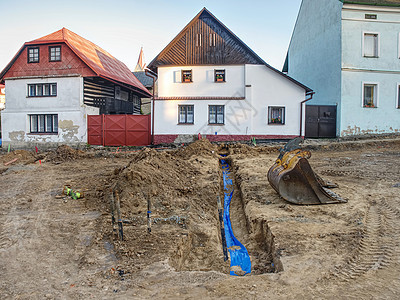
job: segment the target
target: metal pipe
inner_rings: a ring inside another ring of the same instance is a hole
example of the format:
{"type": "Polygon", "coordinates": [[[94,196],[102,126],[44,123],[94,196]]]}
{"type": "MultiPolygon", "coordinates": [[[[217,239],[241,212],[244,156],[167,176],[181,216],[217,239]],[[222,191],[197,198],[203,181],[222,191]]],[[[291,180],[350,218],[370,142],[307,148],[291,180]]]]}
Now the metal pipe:
{"type": "Polygon", "coordinates": [[[155,91],[155,87],[156,75],[157,74],[152,71],[146,68],[145,70],[145,74],[153,79],[153,83],[152,98],[153,105],[152,106],[152,130],[151,137],[152,135],[151,142],[153,145],[154,143],[154,121],[155,103],[154,97],[155,91]]]}
{"type": "Polygon", "coordinates": [[[312,99],[314,94],[316,93],[314,92],[308,92],[307,91],[306,96],[309,95],[310,97],[304,100],[300,103],[300,133],[299,137],[302,137],[302,130],[303,114],[303,104],[308,101],[312,99]]]}

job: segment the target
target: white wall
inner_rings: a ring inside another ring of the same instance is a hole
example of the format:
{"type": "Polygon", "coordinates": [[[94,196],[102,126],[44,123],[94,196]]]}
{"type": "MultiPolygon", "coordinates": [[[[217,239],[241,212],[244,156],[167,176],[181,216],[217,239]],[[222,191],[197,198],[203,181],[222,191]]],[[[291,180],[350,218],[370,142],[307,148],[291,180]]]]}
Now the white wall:
{"type": "Polygon", "coordinates": [[[160,100],[155,102],[155,126],[154,131],[156,135],[181,134],[204,134],[233,135],[300,135],[300,102],[305,99],[305,90],[286,78],[263,65],[247,65],[245,66],[208,66],[181,68],[159,67],[159,97],[208,96],[245,97],[245,100],[160,100]],[[286,111],[286,125],[268,125],[267,106],[284,106],[286,111]],[[225,105],[225,125],[208,125],[208,105],[225,105]],[[178,108],[180,104],[194,105],[194,124],[178,124],[178,108]],[[180,69],[193,69],[193,83],[171,83],[173,72],[180,69]],[[216,83],[208,78],[206,74],[220,68],[226,70],[226,83],[216,83]]]}
{"type": "Polygon", "coordinates": [[[388,7],[376,7],[360,5],[344,5],[342,15],[342,47],[343,51],[342,72],[342,83],[341,136],[362,134],[395,133],[400,132],[400,111],[397,107],[398,95],[398,88],[400,80],[400,8],[388,7]],[[379,37],[379,57],[370,58],[363,55],[363,38],[365,33],[377,33],[379,37]],[[374,108],[366,108],[362,106],[362,97],[363,83],[374,83],[378,86],[377,94],[378,106],[374,108]],[[377,20],[365,19],[365,14],[377,14],[377,20]]]}
{"type": "Polygon", "coordinates": [[[183,96],[210,96],[233,97],[244,97],[244,65],[240,66],[207,66],[167,67],[162,67],[158,69],[158,97],[183,96]],[[214,83],[214,70],[220,70],[225,68],[226,76],[226,82],[220,83],[214,83]],[[181,83],[181,70],[192,70],[192,78],[193,82],[189,83],[181,83]],[[219,84],[218,88],[215,87],[219,84]]]}
{"type": "Polygon", "coordinates": [[[87,114],[98,114],[98,109],[93,107],[89,107],[83,104],[83,77],[64,77],[62,78],[43,78],[21,79],[6,80],[6,85],[7,93],[6,97],[7,107],[2,113],[2,137],[3,147],[7,147],[9,143],[14,147],[24,147],[41,143],[46,143],[46,146],[50,146],[63,143],[68,144],[78,144],[87,142],[87,114]],[[58,134],[30,134],[30,127],[29,114],[58,114],[58,134]],[[27,84],[57,83],[57,97],[27,97],[27,84]]]}

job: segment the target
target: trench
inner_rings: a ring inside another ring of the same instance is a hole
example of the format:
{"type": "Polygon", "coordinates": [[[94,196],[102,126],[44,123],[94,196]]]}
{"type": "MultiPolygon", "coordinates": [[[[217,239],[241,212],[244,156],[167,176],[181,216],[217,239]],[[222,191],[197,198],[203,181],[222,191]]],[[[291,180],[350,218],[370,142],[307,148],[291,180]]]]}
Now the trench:
{"type": "MultiPolygon", "coordinates": [[[[250,257],[246,248],[236,237],[245,238],[246,233],[243,226],[236,226],[236,236],[233,230],[230,215],[230,207],[234,194],[237,194],[237,188],[235,188],[231,173],[229,163],[224,159],[220,160],[222,171],[224,202],[223,221],[226,240],[226,246],[229,252],[230,260],[230,275],[236,276],[249,274],[251,271],[251,262],[250,257]]],[[[239,216],[239,218],[233,218],[236,220],[243,220],[243,216],[239,216]]],[[[244,211],[237,210],[233,210],[233,212],[238,212],[239,214],[244,211]]]]}
{"type": "Polygon", "coordinates": [[[228,235],[227,238],[227,245],[231,266],[230,275],[243,275],[247,274],[256,275],[268,273],[273,273],[282,271],[283,267],[278,254],[275,248],[274,236],[269,228],[267,220],[246,215],[245,208],[246,203],[237,180],[235,170],[232,159],[229,156],[229,149],[225,147],[220,150],[219,154],[221,155],[220,162],[222,172],[221,187],[221,199],[224,199],[224,218],[225,234],[231,232],[239,244],[233,246],[228,243],[228,235]],[[230,198],[225,197],[227,193],[231,194],[230,205],[226,205],[225,201],[230,198]],[[227,178],[230,182],[230,186],[226,187],[227,178]],[[227,228],[227,223],[230,223],[231,229],[227,228]],[[230,172],[224,181],[224,176],[227,176],[226,171],[230,172]],[[250,264],[246,263],[249,256],[250,264]],[[243,269],[249,265],[250,269],[243,269]],[[225,222],[228,217],[230,222],[225,222]],[[230,210],[225,213],[225,209],[230,210]],[[243,250],[240,245],[243,245],[243,250]]]}

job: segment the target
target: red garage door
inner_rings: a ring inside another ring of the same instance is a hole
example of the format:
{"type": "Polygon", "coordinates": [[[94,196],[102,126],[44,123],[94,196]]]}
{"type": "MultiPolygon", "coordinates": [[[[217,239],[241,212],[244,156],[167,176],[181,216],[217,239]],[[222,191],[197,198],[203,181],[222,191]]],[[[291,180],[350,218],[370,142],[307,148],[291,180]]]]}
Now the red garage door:
{"type": "Polygon", "coordinates": [[[92,145],[117,146],[139,146],[151,144],[151,132],[150,128],[151,120],[151,115],[88,115],[88,143],[92,145]]]}

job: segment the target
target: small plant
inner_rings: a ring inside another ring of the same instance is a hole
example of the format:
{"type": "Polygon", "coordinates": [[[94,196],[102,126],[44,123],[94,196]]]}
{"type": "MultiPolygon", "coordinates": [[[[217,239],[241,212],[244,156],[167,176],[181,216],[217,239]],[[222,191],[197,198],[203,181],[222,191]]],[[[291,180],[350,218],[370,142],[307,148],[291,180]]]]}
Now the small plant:
{"type": "Polygon", "coordinates": [[[282,121],[280,117],[276,118],[272,118],[271,123],[282,123],[282,121]]]}
{"type": "Polygon", "coordinates": [[[222,75],[216,75],[216,81],[220,81],[218,82],[224,81],[224,79],[222,75]]]}
{"type": "Polygon", "coordinates": [[[365,105],[364,103],[364,107],[370,107],[374,108],[375,106],[373,102],[371,101],[367,102],[365,105]]]}

